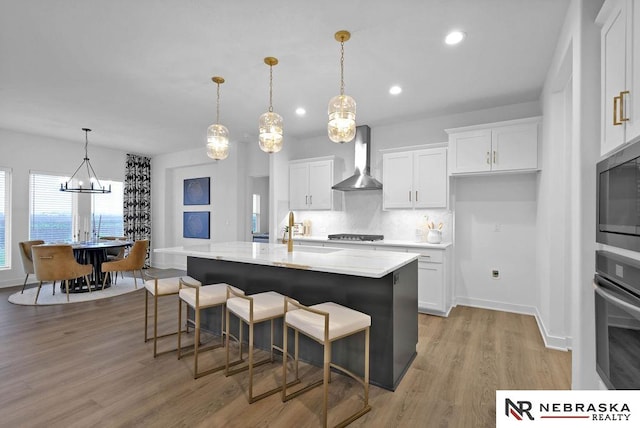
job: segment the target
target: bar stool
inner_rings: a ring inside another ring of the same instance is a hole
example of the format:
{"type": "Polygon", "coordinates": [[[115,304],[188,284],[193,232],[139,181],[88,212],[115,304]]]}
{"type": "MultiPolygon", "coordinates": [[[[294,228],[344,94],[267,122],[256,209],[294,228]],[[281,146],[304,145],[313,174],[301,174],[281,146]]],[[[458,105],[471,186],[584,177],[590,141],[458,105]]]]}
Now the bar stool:
{"type": "MultiPolygon", "coordinates": [[[[167,337],[176,334],[178,331],[158,336],[157,332],[158,320],[158,298],[167,296],[178,295],[180,287],[180,277],[175,277],[160,279],[148,276],[150,279],[145,280],[145,343],[152,339],[154,343],[153,353],[154,358],[159,355],[174,351],[173,349],[157,353],[157,339],[167,337]],[[148,298],[150,294],[153,296],[154,313],[153,338],[148,337],[148,298]]],[[[189,283],[201,285],[200,282],[188,276],[189,283]]]]}
{"type": "Polygon", "coordinates": [[[213,284],[201,286],[199,282],[193,283],[188,282],[193,278],[179,278],[179,285],[178,316],[178,346],[177,348],[178,360],[183,356],[181,341],[182,311],[183,303],[193,309],[195,318],[191,319],[187,316],[186,323],[193,326],[195,331],[193,348],[194,360],[194,379],[226,368],[226,363],[203,372],[198,372],[198,359],[199,353],[208,350],[216,349],[224,346],[224,323],[225,309],[227,298],[227,287],[230,287],[236,293],[244,295],[243,291],[229,285],[225,283],[213,284]],[[201,315],[201,310],[215,307],[221,307],[220,343],[213,344],[202,348],[200,347],[201,315]]]}
{"type": "Polygon", "coordinates": [[[248,403],[252,403],[280,391],[282,386],[277,387],[256,396],[253,395],[253,368],[274,361],[274,350],[283,351],[280,347],[274,346],[274,320],[284,316],[285,296],[273,291],[260,293],[248,296],[239,294],[228,288],[226,308],[226,362],[225,375],[229,376],[245,370],[249,370],[249,390],[248,403]],[[248,355],[248,364],[230,371],[229,350],[229,342],[231,334],[229,330],[230,315],[232,312],[239,320],[239,337],[234,339],[239,343],[240,351],[240,358],[232,363],[236,364],[242,361],[242,332],[243,322],[249,326],[248,355]],[[254,325],[266,321],[271,321],[270,342],[270,357],[254,363],[253,353],[254,325]]]}
{"type": "Polygon", "coordinates": [[[361,384],[364,388],[363,407],[335,426],[344,427],[371,410],[368,400],[369,388],[369,351],[371,316],[332,302],[323,303],[307,307],[287,298],[285,302],[285,312],[283,342],[283,377],[282,400],[284,402],[322,384],[323,388],[323,426],[327,428],[328,410],[328,388],[330,380],[330,368],[334,368],[346,374],[361,384]],[[300,390],[287,394],[287,336],[288,328],[292,328],[295,332],[295,368],[296,378],[298,378],[298,338],[299,332],[321,344],[324,348],[323,379],[310,384],[300,390]],[[364,374],[362,378],[331,361],[332,342],[360,332],[365,331],[364,368],[364,374]],[[290,305],[296,309],[290,310],[290,305]]]}

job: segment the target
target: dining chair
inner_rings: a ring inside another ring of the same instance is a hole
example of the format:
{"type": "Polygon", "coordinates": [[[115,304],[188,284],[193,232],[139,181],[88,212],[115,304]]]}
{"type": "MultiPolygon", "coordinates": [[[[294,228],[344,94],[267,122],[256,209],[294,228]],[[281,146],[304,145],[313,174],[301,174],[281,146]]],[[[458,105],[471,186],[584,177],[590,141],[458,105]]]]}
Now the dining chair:
{"type": "Polygon", "coordinates": [[[64,281],[66,287],[67,301],[69,301],[69,281],[83,277],[90,293],[91,291],[91,285],[88,277],[93,271],[93,266],[81,264],[76,261],[71,245],[36,245],[32,247],[32,253],[35,275],[39,282],[34,303],[37,303],[38,296],[43,282],[54,281],[54,295],[55,293],[55,281],[64,281]]]}
{"type": "MultiPolygon", "coordinates": [[[[127,246],[122,246],[120,247],[116,247],[106,248],[107,261],[116,261],[125,259],[126,250],[127,246]]],[[[101,236],[100,239],[110,241],[125,241],[128,239],[123,236],[101,236]]],[[[117,271],[114,279],[114,283],[117,282],[117,271]]],[[[123,279],[122,271],[120,272],[123,279]]]]}
{"type": "Polygon", "coordinates": [[[132,272],[135,288],[137,289],[136,271],[140,272],[141,281],[143,280],[142,269],[144,265],[149,245],[149,239],[135,241],[133,246],[129,251],[128,255],[123,259],[121,260],[102,262],[101,269],[104,274],[102,289],[104,289],[107,279],[111,272],[132,272]]]}
{"type": "MultiPolygon", "coordinates": [[[[31,248],[35,245],[40,245],[45,243],[45,240],[33,240],[29,241],[25,241],[19,242],[20,252],[24,271],[26,275],[21,292],[23,294],[29,275],[30,274],[35,274],[33,261],[32,256],[31,248]]],[[[55,283],[54,286],[55,289],[55,283]]]]}

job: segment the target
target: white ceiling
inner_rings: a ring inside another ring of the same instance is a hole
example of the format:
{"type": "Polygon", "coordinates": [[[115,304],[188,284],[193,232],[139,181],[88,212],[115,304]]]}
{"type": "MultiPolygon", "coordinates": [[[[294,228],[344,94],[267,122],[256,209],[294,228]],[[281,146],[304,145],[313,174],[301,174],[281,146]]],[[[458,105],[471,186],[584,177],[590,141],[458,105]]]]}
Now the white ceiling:
{"type": "Polygon", "coordinates": [[[357,123],[374,126],[399,120],[466,111],[538,99],[568,4],[568,0],[361,0],[217,0],[0,0],[0,128],[83,142],[82,126],[93,128],[89,144],[151,155],[204,146],[207,126],[215,122],[216,87],[210,80],[214,74],[227,79],[221,87],[221,122],[229,129],[232,142],[256,142],[258,116],[268,109],[269,67],[262,62],[265,56],[276,56],[281,63],[273,68],[273,107],[284,117],[285,136],[306,137],[325,133],[327,100],[339,93],[340,45],[333,37],[336,30],[348,29],[353,35],[345,45],[345,92],[357,99],[357,123]],[[455,47],[443,45],[443,37],[453,28],[467,32],[466,41],[455,47]],[[402,85],[403,93],[392,97],[387,91],[392,84],[402,85]],[[298,105],[308,110],[304,119],[294,115],[298,105]]]}

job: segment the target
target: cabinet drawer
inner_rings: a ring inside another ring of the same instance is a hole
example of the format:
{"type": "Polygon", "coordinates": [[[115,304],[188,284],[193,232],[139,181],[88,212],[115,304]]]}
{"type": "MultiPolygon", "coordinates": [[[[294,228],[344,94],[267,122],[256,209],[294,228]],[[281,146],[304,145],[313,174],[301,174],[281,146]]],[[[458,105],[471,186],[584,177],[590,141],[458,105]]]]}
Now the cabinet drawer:
{"type": "Polygon", "coordinates": [[[419,261],[424,262],[439,263],[443,263],[443,256],[444,250],[428,249],[417,249],[414,251],[420,254],[419,261]]]}

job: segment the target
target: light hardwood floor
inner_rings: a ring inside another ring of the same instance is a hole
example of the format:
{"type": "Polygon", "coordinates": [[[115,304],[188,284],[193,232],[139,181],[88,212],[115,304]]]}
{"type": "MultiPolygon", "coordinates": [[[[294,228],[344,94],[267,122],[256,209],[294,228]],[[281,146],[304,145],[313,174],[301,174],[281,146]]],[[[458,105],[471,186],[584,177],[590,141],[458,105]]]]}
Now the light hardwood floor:
{"type": "MultiPolygon", "coordinates": [[[[20,306],[9,304],[6,298],[21,287],[0,289],[0,426],[27,427],[199,426],[204,427],[313,427],[319,425],[321,392],[319,388],[284,404],[278,394],[249,405],[246,400],[247,373],[226,378],[218,372],[193,381],[191,356],[178,361],[174,352],[152,358],[152,344],[143,342],[144,294],[143,290],[93,302],[44,307],[20,306]]],[[[466,307],[456,307],[447,319],[420,314],[418,354],[397,390],[392,392],[372,386],[370,392],[371,411],[351,425],[373,427],[493,427],[495,423],[495,389],[569,389],[571,353],[545,349],[533,317],[466,307]]],[[[344,376],[334,375],[330,393],[330,406],[337,406],[330,414],[330,424],[359,404],[348,396],[362,396],[358,387],[344,376]]],[[[161,304],[162,329],[175,329],[177,303],[172,297],[161,304]]],[[[273,382],[282,373],[266,365],[257,384],[273,382]]],[[[173,338],[162,343],[164,347],[176,346],[173,338]]],[[[316,375],[317,368],[307,368],[316,375]]]]}

